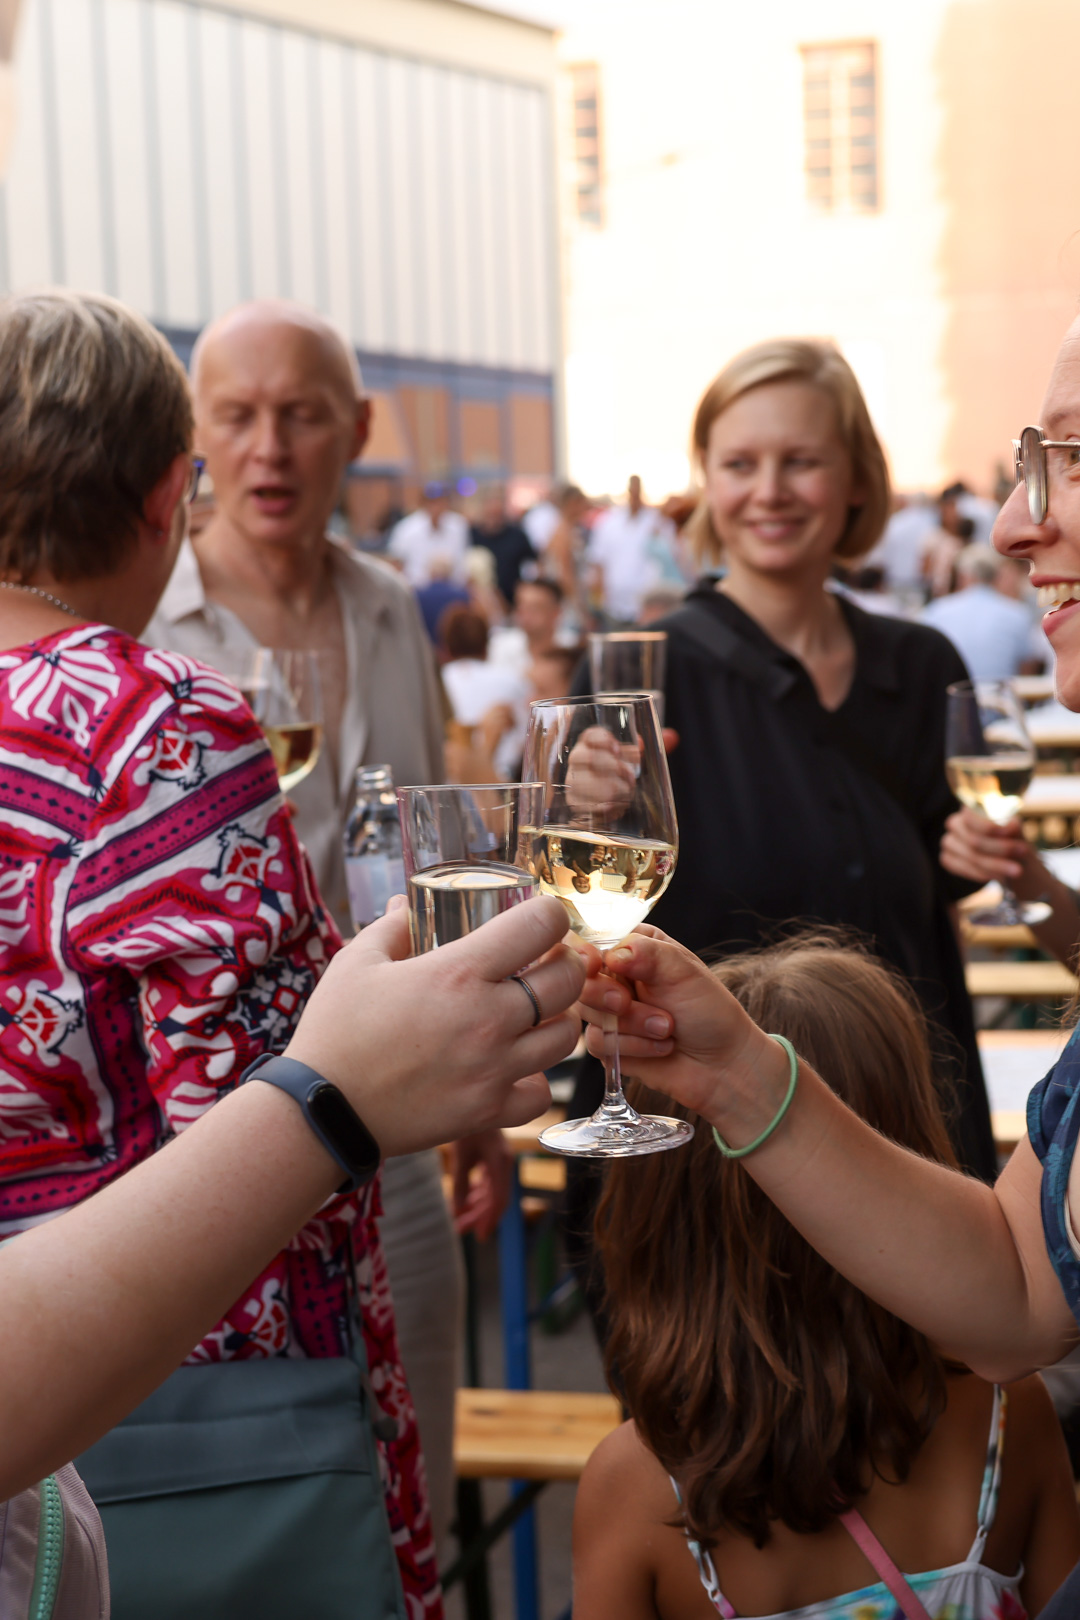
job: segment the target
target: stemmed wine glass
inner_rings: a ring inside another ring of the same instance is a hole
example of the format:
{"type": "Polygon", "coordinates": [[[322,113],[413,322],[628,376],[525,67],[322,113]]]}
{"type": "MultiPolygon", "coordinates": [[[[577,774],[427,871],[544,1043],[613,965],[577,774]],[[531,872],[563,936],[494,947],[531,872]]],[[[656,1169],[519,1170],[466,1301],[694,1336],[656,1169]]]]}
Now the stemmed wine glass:
{"type": "MultiPolygon", "coordinates": [[[[544,784],[536,822],[522,827],[519,860],[536,877],[541,893],[560,899],[575,933],[602,950],[615,945],[645,918],[670,881],[677,857],[677,826],[669,774],[654,702],[647,692],[628,692],[532,703],[524,753],[522,776],[544,784]]],[[[687,1122],[663,1116],[641,1116],[627,1103],[622,1089],[616,1015],[604,1015],[606,1085],[603,1103],[591,1119],[574,1120],[546,1129],[539,1140],[552,1151],[574,1156],[618,1157],[664,1150],[690,1140],[694,1131],[687,1122]]]]}
{"type": "Polygon", "coordinates": [[[219,666],[239,687],[265,735],[271,751],[282,792],[286,794],[313,771],[320,753],[323,733],[323,715],[318,652],[314,651],[257,647],[219,660],[219,666]]]}
{"type": "MultiPolygon", "coordinates": [[[[1009,682],[971,681],[952,684],[947,688],[946,763],[950,785],[963,804],[982,813],[995,824],[1004,825],[1016,816],[1035,769],[1035,748],[1026,727],[1020,702],[1009,682]]],[[[994,927],[1036,925],[1050,916],[1050,906],[1043,902],[1022,903],[1004,883],[999,905],[973,913],[969,919],[978,925],[994,927]]]]}

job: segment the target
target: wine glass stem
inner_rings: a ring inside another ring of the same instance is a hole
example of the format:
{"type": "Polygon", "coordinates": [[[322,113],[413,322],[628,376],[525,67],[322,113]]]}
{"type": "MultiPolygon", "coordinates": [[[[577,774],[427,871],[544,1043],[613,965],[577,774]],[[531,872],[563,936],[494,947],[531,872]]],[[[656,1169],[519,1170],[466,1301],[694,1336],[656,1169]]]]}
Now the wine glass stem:
{"type": "Polygon", "coordinates": [[[619,1039],[618,1018],[616,1013],[605,1012],[603,1016],[605,1084],[604,1106],[605,1110],[622,1110],[625,1106],[622,1085],[619,1039]]]}

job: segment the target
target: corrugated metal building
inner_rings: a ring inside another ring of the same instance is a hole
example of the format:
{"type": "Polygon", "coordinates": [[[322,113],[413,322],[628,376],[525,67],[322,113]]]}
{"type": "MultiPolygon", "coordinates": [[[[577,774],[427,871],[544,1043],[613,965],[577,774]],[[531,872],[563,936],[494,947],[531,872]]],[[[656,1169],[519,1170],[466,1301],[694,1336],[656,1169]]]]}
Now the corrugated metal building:
{"type": "Polygon", "coordinates": [[[547,28],[454,0],[243,0],[233,7],[176,0],[0,0],[17,18],[13,39],[14,132],[0,198],[0,287],[58,283],[115,294],[151,316],[185,356],[202,324],[243,298],[277,296],[299,299],[333,317],[354,342],[376,404],[375,430],[363,468],[413,490],[424,478],[471,476],[542,480],[556,468],[556,381],[560,368],[558,232],[554,174],[554,39],[547,28]]]}

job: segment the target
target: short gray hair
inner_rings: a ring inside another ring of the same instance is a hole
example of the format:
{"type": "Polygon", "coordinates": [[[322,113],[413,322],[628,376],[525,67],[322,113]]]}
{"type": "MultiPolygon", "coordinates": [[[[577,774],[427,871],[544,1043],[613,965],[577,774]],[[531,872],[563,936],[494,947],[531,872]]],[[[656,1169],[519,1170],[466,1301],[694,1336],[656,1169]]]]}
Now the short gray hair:
{"type": "Polygon", "coordinates": [[[958,554],[956,562],[957,574],[970,579],[977,583],[988,585],[993,584],[1003,563],[1003,557],[991,547],[981,542],[967,545],[958,554]]]}
{"type": "Polygon", "coordinates": [[[59,289],[25,294],[0,301],[0,574],[26,580],[42,567],[60,581],[106,576],[120,567],[134,542],[146,498],[177,456],[191,448],[193,429],[191,402],[183,368],[164,337],[141,316],[114,299],[59,289]]]}

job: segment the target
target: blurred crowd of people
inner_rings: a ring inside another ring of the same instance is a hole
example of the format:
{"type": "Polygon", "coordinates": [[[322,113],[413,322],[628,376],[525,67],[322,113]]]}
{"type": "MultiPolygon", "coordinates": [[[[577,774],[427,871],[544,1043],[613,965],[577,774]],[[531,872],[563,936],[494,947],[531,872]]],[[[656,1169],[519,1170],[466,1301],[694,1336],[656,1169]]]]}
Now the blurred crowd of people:
{"type": "MultiPolygon", "coordinates": [[[[459,510],[449,483],[428,483],[416,509],[384,528],[374,546],[411,584],[440,663],[448,706],[451,780],[510,779],[518,767],[529,701],[568,694],[589,631],[648,626],[677,608],[697,576],[686,526],[697,504],[694,495],[671,496],[658,507],[646,502],[640,477],[632,476],[623,501],[592,500],[574,484],[557,485],[525,510],[514,512],[502,484],[482,489],[459,510]]],[[[952,640],[974,678],[990,680],[1047,671],[1053,660],[1025,568],[993,551],[990,538],[999,503],[954,481],[934,497],[898,494],[882,540],[856,568],[837,567],[834,587],[869,611],[928,623],[952,640]]]]}

